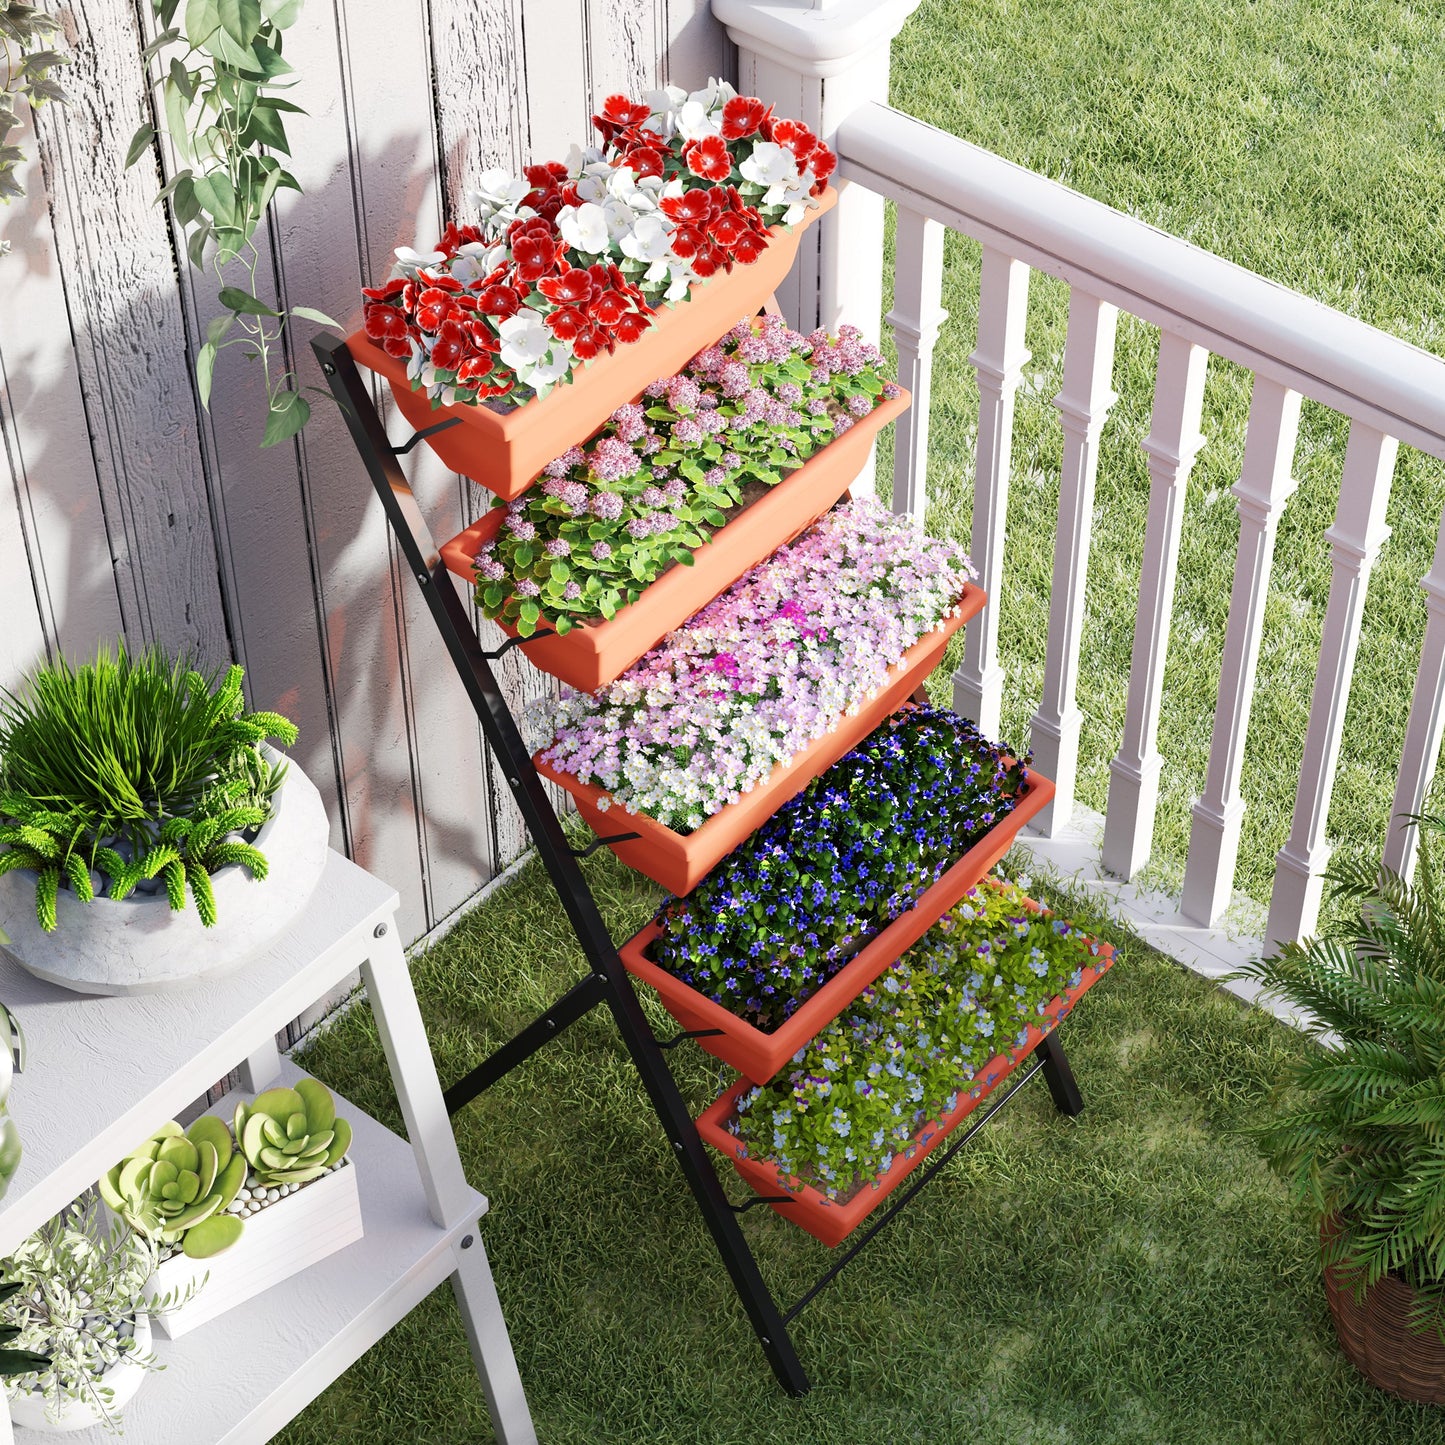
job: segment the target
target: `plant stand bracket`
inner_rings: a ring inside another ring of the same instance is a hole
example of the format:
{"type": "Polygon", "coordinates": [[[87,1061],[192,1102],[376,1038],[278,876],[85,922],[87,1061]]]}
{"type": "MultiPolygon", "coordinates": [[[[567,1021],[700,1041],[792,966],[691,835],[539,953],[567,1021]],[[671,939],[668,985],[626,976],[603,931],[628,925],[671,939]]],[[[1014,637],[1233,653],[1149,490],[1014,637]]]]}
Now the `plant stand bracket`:
{"type": "Polygon", "coordinates": [[[1053,1033],[1037,1049],[1038,1060],[936,1160],[932,1160],[906,1191],[785,1314],[764,1281],[738,1221],[740,1213],[770,1200],[759,1195],[738,1206],[730,1203],[666,1061],[665,1050],[684,1038],[657,1040],[577,862],[593,849],[572,849],[489,662],[498,655],[482,648],[473,619],[442,559],[398,459],[425,431],[399,447],[390,443],[367,385],[341,337],[317,337],[311,344],[382,504],[403,558],[414,576],[592,971],[532,1022],[445,1092],[446,1108],[454,1113],[600,1003],[607,1004],[775,1377],[789,1394],[801,1397],[811,1386],[788,1333],[788,1324],[937,1173],[944,1163],[1036,1072],[1044,1072],[1055,1102],[1064,1113],[1077,1114],[1082,1104],[1062,1050],[1053,1033]]]}

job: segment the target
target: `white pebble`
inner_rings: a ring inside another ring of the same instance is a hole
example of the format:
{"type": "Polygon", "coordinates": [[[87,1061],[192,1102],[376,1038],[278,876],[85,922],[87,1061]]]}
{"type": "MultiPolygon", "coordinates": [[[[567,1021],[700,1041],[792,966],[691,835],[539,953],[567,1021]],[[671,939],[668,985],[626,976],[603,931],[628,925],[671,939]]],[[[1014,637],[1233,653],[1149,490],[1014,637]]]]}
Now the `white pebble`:
{"type": "Polygon", "coordinates": [[[275,1188],[269,1188],[265,1194],[266,1203],[275,1203],[280,1197],[279,1190],[275,1188]]]}
{"type": "Polygon", "coordinates": [[[251,1198],[251,1191],[247,1188],[242,1187],[238,1192],[236,1198],[243,1202],[248,1202],[251,1198]]]}

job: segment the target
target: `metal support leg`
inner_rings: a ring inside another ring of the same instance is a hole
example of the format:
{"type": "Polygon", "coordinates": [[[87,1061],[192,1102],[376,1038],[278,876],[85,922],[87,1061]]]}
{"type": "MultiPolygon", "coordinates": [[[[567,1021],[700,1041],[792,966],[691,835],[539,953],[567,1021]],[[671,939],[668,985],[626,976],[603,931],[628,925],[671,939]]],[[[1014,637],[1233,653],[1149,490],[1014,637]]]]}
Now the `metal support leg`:
{"type": "Polygon", "coordinates": [[[503,1445],[536,1445],[537,1439],[511,1347],[495,1285],[479,1232],[462,1238],[454,1250],[456,1265],[451,1281],[477,1372],[482,1382],[496,1438],[503,1445]]]}
{"type": "Polygon", "coordinates": [[[1041,1063],[1045,1080],[1055,1105],[1059,1112],[1069,1116],[1077,1116],[1085,1106],[1057,1032],[1052,1032],[1033,1051],[1041,1063]]]}
{"type": "Polygon", "coordinates": [[[239,1065],[240,1082],[243,1088],[253,1094],[258,1094],[270,1086],[280,1074],[280,1057],[274,1037],[269,1037],[239,1065]]]}
{"type": "Polygon", "coordinates": [[[467,607],[457,593],[344,340],[318,336],[312,344],[376,490],[405,561],[422,590],[430,612],[497,759],[593,973],[603,980],[605,999],[775,1376],[790,1394],[802,1395],[810,1383],[794,1350],[782,1316],[763,1279],[692,1120],[580,870],[474,628],[467,607]]]}

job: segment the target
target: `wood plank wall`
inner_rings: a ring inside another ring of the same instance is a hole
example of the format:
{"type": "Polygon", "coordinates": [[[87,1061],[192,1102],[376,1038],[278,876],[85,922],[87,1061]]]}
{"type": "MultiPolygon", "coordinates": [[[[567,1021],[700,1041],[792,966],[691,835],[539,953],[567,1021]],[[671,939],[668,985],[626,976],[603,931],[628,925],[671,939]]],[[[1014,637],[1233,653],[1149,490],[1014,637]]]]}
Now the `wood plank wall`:
{"type": "MultiPolygon", "coordinates": [[[[0,502],[0,687],[56,652],[80,659],[114,635],[190,651],[208,665],[243,662],[252,706],[282,709],[302,726],[297,756],[328,802],[335,845],[399,889],[409,941],[437,928],[526,846],[522,828],[409,579],[396,569],[382,517],[336,412],[323,404],[296,444],[259,451],[263,393],[238,348],[223,353],[209,414],[195,398],[190,358],[215,308],[214,287],[178,259],[177,238],[153,195],[174,164],[165,144],[128,173],[121,169],[128,138],[148,112],[140,55],[154,31],[149,0],[71,0],[61,11],[74,60],[70,107],[48,106],[25,135],[27,200],[0,210],[0,232],[14,248],[0,263],[0,420],[9,485],[0,502]]],[[[394,246],[432,239],[484,168],[564,155],[606,93],[733,73],[734,55],[702,0],[310,0],[286,47],[302,81],[290,95],[310,113],[288,125],[304,195],[282,194],[265,237],[270,276],[284,300],[354,321],[359,287],[386,275],[394,246]]],[[[476,490],[423,450],[414,474],[440,540],[476,516],[476,490]]],[[[539,683],[514,653],[506,675],[519,703],[539,683]]],[[[301,325],[294,359],[305,373],[315,369],[301,325]]]]}

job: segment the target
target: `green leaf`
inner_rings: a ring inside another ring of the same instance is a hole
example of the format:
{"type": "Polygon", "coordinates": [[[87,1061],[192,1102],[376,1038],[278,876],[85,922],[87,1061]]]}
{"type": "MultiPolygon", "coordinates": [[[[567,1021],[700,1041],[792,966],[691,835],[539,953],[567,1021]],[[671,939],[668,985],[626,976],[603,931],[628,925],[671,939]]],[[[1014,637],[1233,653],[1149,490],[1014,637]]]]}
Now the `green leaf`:
{"type": "Polygon", "coordinates": [[[262,0],[262,9],[264,18],[278,29],[285,30],[295,23],[301,12],[304,0],[262,0]]]}
{"type": "Polygon", "coordinates": [[[283,112],[299,114],[309,114],[300,106],[278,97],[263,95],[257,98],[256,105],[283,112]]]}
{"type": "Polygon", "coordinates": [[[246,241],[247,231],[239,227],[229,226],[218,226],[214,233],[217,244],[217,259],[224,264],[234,259],[241,251],[246,241]]]}
{"type": "Polygon", "coordinates": [[[162,84],[162,100],[166,118],[166,128],[178,155],[185,160],[191,160],[195,158],[188,125],[188,108],[186,100],[169,77],[162,84]]]}
{"type": "Polygon", "coordinates": [[[154,202],[158,204],[164,201],[192,178],[194,174],[188,167],[177,173],[158,193],[154,202]]]}
{"type": "Polygon", "coordinates": [[[194,78],[178,57],[172,57],[169,63],[168,75],[171,81],[186,99],[188,103],[194,100],[195,92],[194,78]]]}
{"type": "Polygon", "coordinates": [[[215,0],[220,22],[225,32],[238,46],[247,47],[255,40],[261,25],[261,9],[260,0],[215,0]]]}
{"type": "Polygon", "coordinates": [[[218,346],[235,323],[236,317],[234,313],[230,313],[214,318],[209,324],[207,330],[207,342],[213,346],[218,346]]]}
{"type": "Polygon", "coordinates": [[[535,554],[535,550],[530,543],[524,542],[515,551],[513,560],[515,568],[524,569],[529,567],[535,554]]]}
{"type": "Polygon", "coordinates": [[[559,637],[567,635],[573,628],[574,624],[569,616],[563,614],[556,617],[554,624],[554,629],[559,637]]]}
{"type": "Polygon", "coordinates": [[[217,357],[217,348],[215,342],[207,340],[198,355],[196,363],[196,374],[198,391],[203,407],[209,411],[209,402],[212,386],[214,369],[217,357]]]}
{"type": "Polygon", "coordinates": [[[153,59],[167,46],[179,38],[181,33],[179,29],[169,26],[147,45],[142,53],[142,62],[147,64],[153,59]]]}
{"type": "Polygon", "coordinates": [[[215,171],[197,178],[193,182],[195,198],[201,207],[209,213],[218,224],[225,224],[234,221],[235,194],[228,176],[222,171],[215,171]]]}
{"type": "Polygon", "coordinates": [[[293,67],[283,59],[279,52],[266,43],[258,43],[247,53],[247,57],[239,63],[242,67],[242,73],[248,77],[268,82],[279,76],[292,73],[293,67]]]}
{"type": "Polygon", "coordinates": [[[292,437],[304,427],[310,416],[310,405],[297,393],[287,391],[273,399],[268,415],[261,448],[271,447],[292,437]]]}
{"type": "Polygon", "coordinates": [[[534,600],[526,599],[520,604],[519,617],[534,628],[540,617],[540,608],[534,600]]]}
{"type": "Polygon", "coordinates": [[[241,143],[248,146],[263,145],[289,155],[289,146],[280,114],[275,110],[258,106],[252,110],[240,137],[241,143]]]}
{"type": "Polygon", "coordinates": [[[292,315],[341,330],[340,323],[336,321],[323,312],[307,306],[294,306],[290,309],[292,315]]]}
{"type": "Polygon", "coordinates": [[[145,122],[138,129],[134,135],[127,150],[123,167],[128,169],[133,165],[148,151],[156,133],[155,126],[145,122]]]}
{"type": "Polygon", "coordinates": [[[222,287],[218,297],[222,304],[239,314],[276,317],[282,314],[274,310],[242,288],[232,286],[222,287]]]}
{"type": "Polygon", "coordinates": [[[187,252],[192,265],[198,269],[204,270],[204,248],[212,233],[212,227],[209,221],[202,221],[200,225],[193,231],[187,242],[187,252]]]}
{"type": "Polygon", "coordinates": [[[183,24],[186,37],[192,46],[200,47],[221,27],[221,23],[217,0],[187,0],[183,24]]]}

